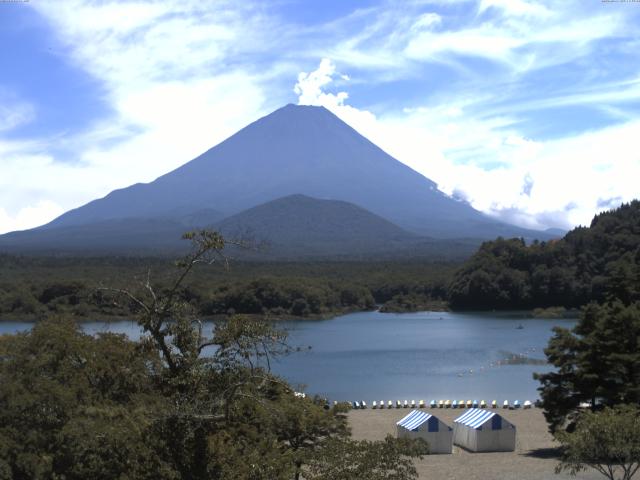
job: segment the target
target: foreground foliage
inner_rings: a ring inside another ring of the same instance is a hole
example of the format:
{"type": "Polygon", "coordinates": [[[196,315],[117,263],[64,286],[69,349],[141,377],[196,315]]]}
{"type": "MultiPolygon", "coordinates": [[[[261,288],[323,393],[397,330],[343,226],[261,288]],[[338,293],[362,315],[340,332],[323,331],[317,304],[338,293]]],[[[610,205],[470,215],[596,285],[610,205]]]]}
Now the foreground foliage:
{"type": "Polygon", "coordinates": [[[410,457],[421,457],[429,452],[428,445],[422,440],[396,439],[388,435],[384,442],[358,441],[345,441],[341,439],[333,439],[311,459],[309,466],[304,477],[310,480],[353,480],[357,479],[378,480],[399,480],[417,477],[417,472],[410,457]]]}
{"type": "Polygon", "coordinates": [[[568,471],[573,475],[588,468],[593,468],[611,480],[630,480],[640,468],[640,411],[637,406],[622,406],[612,409],[607,408],[599,413],[587,412],[581,414],[574,432],[570,433],[564,432],[555,435],[563,447],[562,459],[556,470],[557,472],[568,471]]]}
{"type": "Polygon", "coordinates": [[[64,316],[41,321],[29,332],[0,338],[0,479],[179,479],[232,479],[391,478],[399,480],[417,478],[409,457],[423,454],[425,445],[413,447],[392,438],[382,442],[355,442],[350,439],[345,415],[348,407],[339,405],[329,408],[322,399],[294,397],[291,387],[269,371],[272,357],[289,353],[285,333],[266,323],[236,316],[216,324],[212,332],[204,332],[194,305],[187,300],[185,279],[198,264],[216,262],[225,243],[221,236],[207,231],[185,236],[193,242],[193,252],[179,262],[174,279],[157,286],[149,277],[136,289],[103,289],[104,298],[135,311],[143,333],[138,343],[119,335],[105,333],[94,336],[84,334],[75,322],[64,316]]]}
{"type": "Polygon", "coordinates": [[[576,420],[579,405],[583,402],[590,404],[593,409],[621,404],[640,404],[640,302],[626,307],[621,301],[605,305],[590,304],[584,311],[581,319],[572,330],[556,327],[545,352],[549,361],[557,369],[548,373],[535,375],[541,383],[540,392],[545,416],[553,432],[576,420]]]}

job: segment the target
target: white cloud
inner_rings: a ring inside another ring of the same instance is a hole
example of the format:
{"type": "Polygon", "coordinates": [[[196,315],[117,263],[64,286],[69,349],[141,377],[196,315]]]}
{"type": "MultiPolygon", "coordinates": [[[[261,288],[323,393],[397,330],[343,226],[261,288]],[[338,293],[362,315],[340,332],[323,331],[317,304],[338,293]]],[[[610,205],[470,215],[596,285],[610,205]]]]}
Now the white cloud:
{"type": "Polygon", "coordinates": [[[19,209],[15,215],[11,215],[0,206],[0,232],[4,233],[14,231],[25,230],[34,226],[43,224],[64,213],[64,209],[59,205],[51,201],[44,200],[32,205],[28,205],[19,209]]]}
{"type": "MultiPolygon", "coordinates": [[[[312,50],[311,54],[330,58],[342,65],[371,70],[381,70],[393,79],[414,75],[418,64],[444,64],[461,71],[467,69],[465,57],[475,57],[491,61],[505,68],[504,75],[519,74],[569,62],[590,54],[594,41],[615,37],[633,37],[635,30],[632,18],[621,10],[604,9],[596,10],[585,9],[582,3],[574,1],[547,3],[524,0],[480,0],[461,2],[467,5],[458,12],[445,15],[434,12],[423,12],[424,5],[407,4],[400,7],[388,4],[362,11],[357,15],[348,16],[339,25],[343,38],[327,47],[312,50]],[[470,16],[459,13],[476,9],[478,15],[470,16]],[[365,17],[367,27],[357,28],[365,17]]],[[[429,6],[441,2],[424,2],[429,6]]]]}
{"type": "Polygon", "coordinates": [[[424,29],[430,29],[441,24],[442,22],[442,18],[439,14],[432,12],[421,14],[411,27],[412,31],[420,31],[424,29]]]}
{"type": "MultiPolygon", "coordinates": [[[[629,201],[637,196],[636,178],[640,178],[640,153],[634,145],[640,134],[640,119],[554,140],[545,141],[526,138],[512,126],[513,121],[507,118],[477,118],[466,110],[466,103],[437,105],[429,108],[406,109],[402,112],[377,116],[368,111],[359,109],[326,95],[319,86],[314,95],[305,98],[308,103],[326,107],[399,160],[438,183],[440,189],[449,195],[462,196],[478,209],[510,222],[533,228],[561,227],[568,228],[577,224],[588,224],[595,212],[613,206],[603,204],[603,199],[617,198],[621,201],[629,201]],[[466,159],[471,154],[479,160],[474,162],[457,162],[459,155],[466,159]]],[[[324,72],[322,87],[329,87],[336,68],[330,61],[324,60],[318,71],[305,75],[305,79],[320,71],[324,72]]]]}
{"type": "Polygon", "coordinates": [[[524,0],[481,0],[478,8],[478,12],[482,13],[491,8],[496,8],[501,10],[511,16],[517,16],[548,18],[552,16],[552,12],[544,5],[539,2],[532,2],[524,0]]]}
{"type": "Polygon", "coordinates": [[[15,99],[14,96],[5,91],[0,90],[0,132],[11,130],[28,123],[34,119],[35,115],[35,109],[33,105],[27,102],[15,99]]]}
{"type": "MultiPolygon", "coordinates": [[[[277,64],[258,70],[250,63],[233,65],[238,56],[258,48],[269,49],[270,39],[258,37],[268,30],[269,20],[258,12],[248,15],[249,4],[237,6],[230,2],[171,1],[167,2],[98,2],[75,0],[67,2],[31,2],[31,6],[49,21],[64,46],[66,58],[102,83],[105,101],[114,113],[108,117],[97,119],[83,131],[64,133],[56,137],[21,143],[0,138],[0,153],[4,152],[0,182],[0,233],[14,229],[34,227],[51,220],[62,212],[137,182],[148,182],[178,167],[226,138],[268,110],[277,99],[265,96],[264,79],[279,74],[277,64]],[[63,146],[72,158],[56,158],[52,153],[63,146]]],[[[0,110],[0,129],[10,130],[29,120],[32,110],[12,105],[0,110]]]]}
{"type": "MultiPolygon", "coordinates": [[[[343,105],[348,96],[346,92],[342,91],[335,94],[331,93],[326,93],[321,89],[332,82],[335,71],[335,66],[328,58],[323,58],[320,63],[318,69],[309,73],[301,72],[298,76],[298,81],[294,87],[294,92],[299,95],[298,100],[298,104],[313,105],[329,105],[338,106],[343,105]]],[[[341,77],[345,80],[345,75],[341,77]]]]}
{"type": "Polygon", "coordinates": [[[141,1],[44,0],[28,4],[45,18],[63,46],[60,58],[89,73],[101,84],[102,99],[112,113],[89,124],[85,131],[61,132],[56,137],[9,141],[7,133],[36,119],[37,106],[20,99],[0,97],[0,154],[3,163],[0,178],[0,232],[42,224],[58,214],[54,204],[66,210],[136,182],[150,181],[189,160],[252,121],[289,100],[291,81],[307,62],[323,58],[317,70],[299,74],[294,89],[300,104],[324,105],[397,158],[438,182],[445,192],[468,197],[477,208],[532,226],[583,222],[609,198],[632,198],[622,167],[636,173],[637,159],[628,138],[637,138],[637,114],[625,105],[640,98],[638,76],[603,77],[601,69],[613,68],[592,55],[599,40],[616,38],[615,49],[633,59],[638,45],[629,8],[581,8],[581,2],[534,2],[530,0],[464,0],[454,8],[438,8],[450,1],[406,2],[399,6],[391,1],[360,9],[325,24],[296,25],[283,16],[271,15],[263,3],[189,0],[141,1]],[[621,124],[550,141],[527,135],[519,125],[531,112],[576,105],[591,105],[621,124]],[[542,69],[561,65],[569,71],[569,65],[584,68],[585,77],[576,83],[549,82],[542,69]],[[387,99],[382,84],[400,79],[423,83],[423,89],[405,101],[400,84],[387,99]],[[365,84],[382,97],[368,101],[358,88],[365,84]],[[540,83],[521,82],[532,72],[545,77],[540,83]],[[350,105],[349,92],[358,100],[360,108],[350,105]],[[56,153],[63,147],[69,158],[56,153]],[[580,173],[571,178],[571,168],[580,173]]]}
{"type": "Polygon", "coordinates": [[[592,42],[618,34],[624,30],[624,17],[607,13],[585,18],[574,18],[557,13],[553,15],[537,15],[533,18],[513,18],[506,22],[503,18],[441,32],[424,31],[408,36],[404,54],[409,58],[419,61],[430,61],[436,58],[444,59],[451,54],[483,58],[500,63],[517,73],[521,73],[571,61],[587,54],[592,42]]]}

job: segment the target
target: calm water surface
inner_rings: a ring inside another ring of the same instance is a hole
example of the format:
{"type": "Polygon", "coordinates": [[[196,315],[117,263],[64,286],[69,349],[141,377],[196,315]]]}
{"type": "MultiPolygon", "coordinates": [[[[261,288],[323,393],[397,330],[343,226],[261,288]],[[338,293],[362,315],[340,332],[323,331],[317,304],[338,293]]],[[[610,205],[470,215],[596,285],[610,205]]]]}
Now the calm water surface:
{"type": "MultiPolygon", "coordinates": [[[[524,354],[533,359],[544,359],[543,351],[552,333],[551,328],[556,325],[569,328],[576,324],[574,320],[527,319],[523,313],[457,313],[425,312],[406,314],[387,314],[376,312],[361,312],[320,321],[284,321],[279,324],[289,330],[291,345],[303,347],[301,351],[272,363],[273,370],[293,383],[306,385],[306,391],[338,400],[371,400],[438,399],[533,400],[538,398],[538,383],[532,379],[532,372],[548,371],[547,365],[497,365],[498,361],[514,354],[524,354]]],[[[125,333],[132,338],[139,338],[139,328],[133,321],[107,323],[88,323],[83,326],[87,332],[111,331],[125,333]]],[[[29,329],[32,324],[17,322],[0,323],[0,334],[29,329]]]]}

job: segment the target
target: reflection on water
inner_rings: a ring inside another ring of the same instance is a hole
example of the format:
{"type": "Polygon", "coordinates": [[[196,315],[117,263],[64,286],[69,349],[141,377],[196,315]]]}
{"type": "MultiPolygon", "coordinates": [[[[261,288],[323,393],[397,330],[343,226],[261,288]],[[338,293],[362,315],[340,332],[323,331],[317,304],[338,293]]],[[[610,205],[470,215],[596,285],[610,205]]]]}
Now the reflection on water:
{"type": "MultiPolygon", "coordinates": [[[[404,314],[362,312],[320,321],[286,321],[279,323],[290,331],[289,341],[294,346],[302,346],[301,351],[272,363],[273,370],[295,384],[306,384],[306,392],[320,394],[331,399],[352,400],[438,399],[533,400],[538,398],[537,382],[532,379],[533,372],[547,371],[543,351],[555,325],[571,328],[576,320],[542,319],[527,319],[520,313],[457,313],[427,312],[404,314]]],[[[140,331],[135,322],[124,321],[108,323],[88,323],[83,326],[87,332],[113,331],[138,339],[140,331]]],[[[0,334],[30,329],[31,324],[19,322],[0,323],[0,334]]]]}

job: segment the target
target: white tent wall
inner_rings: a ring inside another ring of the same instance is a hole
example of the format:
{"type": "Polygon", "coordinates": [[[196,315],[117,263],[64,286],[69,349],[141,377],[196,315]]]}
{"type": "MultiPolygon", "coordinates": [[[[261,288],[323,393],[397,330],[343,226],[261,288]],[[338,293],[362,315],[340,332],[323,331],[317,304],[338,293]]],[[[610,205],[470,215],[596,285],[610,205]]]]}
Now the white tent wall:
{"type": "Polygon", "coordinates": [[[458,424],[454,424],[453,439],[453,443],[466,449],[472,451],[477,451],[477,435],[475,430],[458,424]]]}
{"type": "MultiPolygon", "coordinates": [[[[453,435],[455,444],[473,452],[490,452],[511,451],[515,451],[516,435],[516,427],[502,417],[496,414],[491,414],[487,413],[488,418],[482,424],[465,425],[464,422],[460,423],[459,420],[464,419],[464,415],[455,420],[453,435]]],[[[467,419],[474,419],[474,414],[470,410],[469,413],[465,414],[467,419]]],[[[479,418],[477,414],[475,418],[479,418]]]]}
{"type": "Polygon", "coordinates": [[[493,430],[479,430],[477,436],[477,447],[475,451],[480,452],[490,452],[515,451],[516,434],[516,428],[509,428],[511,429],[493,430]]]}
{"type": "Polygon", "coordinates": [[[426,441],[429,446],[429,454],[451,454],[453,446],[453,433],[448,426],[444,425],[444,430],[437,432],[429,432],[424,429],[416,431],[411,431],[399,426],[397,428],[397,434],[398,438],[403,438],[416,439],[420,438],[426,441]]]}
{"type": "MultiPolygon", "coordinates": [[[[425,416],[425,421],[414,428],[407,428],[401,425],[402,421],[412,417],[413,411],[397,423],[397,434],[398,438],[421,439],[425,440],[429,445],[429,454],[451,454],[453,447],[453,429],[435,417],[429,414],[425,416]]],[[[422,411],[420,415],[424,415],[422,411]]]]}

